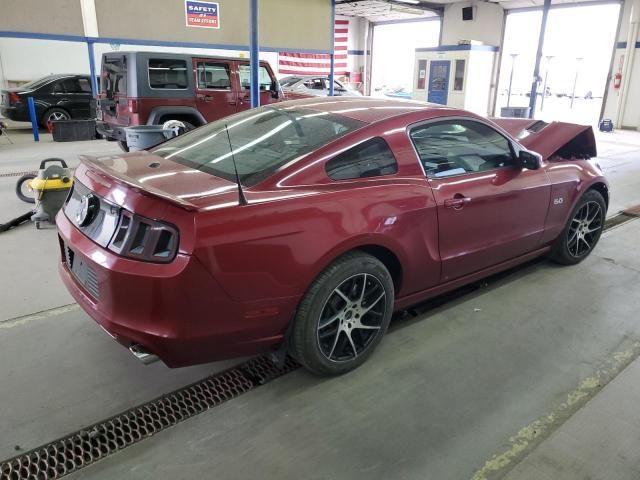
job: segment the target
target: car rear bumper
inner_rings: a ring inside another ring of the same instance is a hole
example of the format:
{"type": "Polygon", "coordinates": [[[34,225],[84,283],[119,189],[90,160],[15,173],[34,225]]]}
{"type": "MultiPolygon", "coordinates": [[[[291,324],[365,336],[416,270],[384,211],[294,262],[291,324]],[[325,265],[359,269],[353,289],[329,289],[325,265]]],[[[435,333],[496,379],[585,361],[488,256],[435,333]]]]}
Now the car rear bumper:
{"type": "Polygon", "coordinates": [[[59,272],[66,287],[83,310],[120,343],[128,348],[140,344],[147,352],[158,356],[168,367],[178,367],[261,353],[281,344],[288,323],[294,313],[298,298],[285,298],[254,302],[233,302],[195,257],[179,253],[174,261],[168,264],[157,264],[126,259],[118,256],[94,243],[80,232],[67,218],[62,210],[56,217],[61,249],[59,272]],[[74,262],[80,261],[91,273],[92,283],[88,287],[70,269],[65,248],[73,250],[74,262]]]}
{"type": "Polygon", "coordinates": [[[121,141],[126,142],[126,133],[124,128],[114,125],[108,123],[103,121],[97,121],[96,126],[97,132],[108,140],[115,141],[121,141]]]}
{"type": "Polygon", "coordinates": [[[0,107],[0,115],[13,121],[27,122],[30,121],[27,109],[20,106],[16,106],[12,105],[10,106],[4,105],[0,107]]]}

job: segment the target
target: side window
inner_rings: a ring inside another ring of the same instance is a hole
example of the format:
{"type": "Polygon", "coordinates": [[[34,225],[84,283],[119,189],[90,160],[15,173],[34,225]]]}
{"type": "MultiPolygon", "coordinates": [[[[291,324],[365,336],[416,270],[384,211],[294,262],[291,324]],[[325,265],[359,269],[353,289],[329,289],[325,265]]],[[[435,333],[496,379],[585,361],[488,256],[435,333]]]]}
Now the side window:
{"type": "Polygon", "coordinates": [[[381,137],[376,137],[360,144],[340,154],[328,161],[325,166],[326,172],[329,177],[334,180],[342,180],[380,176],[393,174],[397,172],[397,163],[393,154],[385,141],[381,137]]]}
{"type": "Polygon", "coordinates": [[[64,93],[65,91],[63,83],[63,81],[56,81],[51,84],[49,88],[52,93],[64,93]]]}
{"type": "Polygon", "coordinates": [[[82,91],[79,84],[78,79],[74,78],[66,78],[60,82],[62,87],[62,91],[69,93],[82,93],[82,91]]]}
{"type": "Polygon", "coordinates": [[[460,119],[437,122],[415,127],[410,132],[410,137],[417,151],[421,162],[428,177],[436,178],[495,169],[512,165],[515,160],[509,140],[489,126],[477,121],[460,119]]]}
{"type": "MultiPolygon", "coordinates": [[[[264,66],[259,66],[259,74],[260,90],[270,90],[272,82],[271,77],[268,71],[264,66]]],[[[239,67],[239,72],[240,80],[242,88],[246,89],[250,89],[250,66],[247,64],[240,64],[239,67]]]]}
{"type": "Polygon", "coordinates": [[[454,80],[453,91],[462,91],[464,86],[464,82],[465,60],[463,59],[455,60],[455,65],[454,80]]]}
{"type": "Polygon", "coordinates": [[[149,84],[152,89],[186,89],[188,86],[188,80],[187,65],[185,60],[175,59],[155,59],[151,58],[148,63],[148,68],[149,84]]]}
{"type": "Polygon", "coordinates": [[[230,72],[229,65],[225,63],[199,62],[197,64],[197,69],[198,87],[202,89],[231,89],[230,76],[230,72]]]}
{"type": "Polygon", "coordinates": [[[91,87],[90,80],[85,78],[78,78],[78,83],[80,90],[81,93],[92,93],[91,87]]]}

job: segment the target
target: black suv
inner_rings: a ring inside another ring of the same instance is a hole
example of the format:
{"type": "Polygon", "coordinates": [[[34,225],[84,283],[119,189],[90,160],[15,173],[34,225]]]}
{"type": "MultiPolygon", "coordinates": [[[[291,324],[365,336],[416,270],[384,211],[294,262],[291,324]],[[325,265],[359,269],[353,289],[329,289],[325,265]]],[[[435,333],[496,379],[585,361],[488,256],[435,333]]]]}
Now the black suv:
{"type": "Polygon", "coordinates": [[[92,98],[91,83],[89,75],[68,74],[49,75],[16,88],[1,91],[0,111],[4,117],[14,121],[30,122],[27,99],[31,95],[34,99],[37,121],[40,126],[46,127],[48,121],[65,120],[72,118],[85,119],[91,117],[90,106],[92,98]]]}

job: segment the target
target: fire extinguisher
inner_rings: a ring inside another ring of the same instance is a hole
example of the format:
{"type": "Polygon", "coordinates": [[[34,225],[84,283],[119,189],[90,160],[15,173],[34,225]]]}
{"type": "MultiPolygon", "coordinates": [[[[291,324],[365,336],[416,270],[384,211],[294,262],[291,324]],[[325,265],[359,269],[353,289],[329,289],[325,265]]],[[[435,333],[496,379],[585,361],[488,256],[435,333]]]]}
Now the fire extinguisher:
{"type": "Polygon", "coordinates": [[[613,80],[613,86],[615,89],[619,89],[621,85],[622,76],[620,72],[619,72],[615,74],[613,80]]]}

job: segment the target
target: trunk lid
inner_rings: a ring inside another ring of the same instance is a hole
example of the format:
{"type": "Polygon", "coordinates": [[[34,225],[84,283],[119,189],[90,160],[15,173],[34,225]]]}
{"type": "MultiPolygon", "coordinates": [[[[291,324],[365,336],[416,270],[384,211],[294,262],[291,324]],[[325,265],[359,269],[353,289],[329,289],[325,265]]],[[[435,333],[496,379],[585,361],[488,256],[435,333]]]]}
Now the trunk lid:
{"type": "Polygon", "coordinates": [[[218,205],[230,205],[237,204],[239,200],[236,184],[219,177],[180,164],[145,151],[97,158],[85,155],[80,156],[81,161],[87,169],[89,176],[97,175],[107,179],[112,179],[116,182],[139,191],[144,194],[162,199],[187,210],[195,210],[205,207],[214,207],[218,205]]]}
{"type": "Polygon", "coordinates": [[[591,126],[560,122],[547,123],[539,120],[506,118],[493,118],[492,120],[517,139],[525,147],[542,155],[545,160],[557,155],[565,159],[576,158],[589,158],[597,156],[595,137],[591,126]]]}

